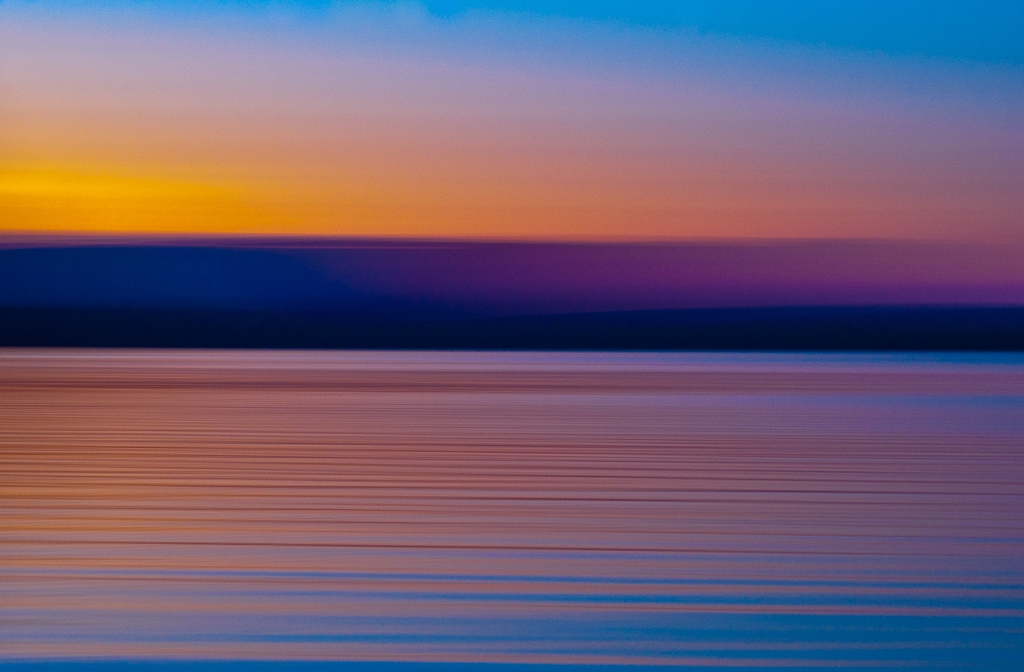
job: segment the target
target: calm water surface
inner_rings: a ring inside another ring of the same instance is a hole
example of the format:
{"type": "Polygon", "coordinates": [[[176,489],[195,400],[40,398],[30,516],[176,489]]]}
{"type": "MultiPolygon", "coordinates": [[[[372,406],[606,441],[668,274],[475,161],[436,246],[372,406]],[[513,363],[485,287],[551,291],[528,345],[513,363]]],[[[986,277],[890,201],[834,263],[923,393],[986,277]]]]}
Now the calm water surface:
{"type": "Polygon", "coordinates": [[[990,669],[1023,669],[1024,621],[1024,356],[868,355],[203,352],[5,350],[0,362],[0,659],[116,658],[443,661],[780,666],[964,665],[990,669]]]}

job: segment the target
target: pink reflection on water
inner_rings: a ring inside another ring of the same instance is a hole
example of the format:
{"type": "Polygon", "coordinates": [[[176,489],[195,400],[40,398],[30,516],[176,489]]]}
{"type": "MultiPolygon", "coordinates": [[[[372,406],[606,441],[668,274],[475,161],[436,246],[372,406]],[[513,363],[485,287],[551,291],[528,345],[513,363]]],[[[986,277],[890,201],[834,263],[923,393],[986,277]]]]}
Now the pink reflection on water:
{"type": "Polygon", "coordinates": [[[0,433],[3,521],[0,544],[4,657],[311,658],[374,660],[693,663],[711,659],[749,664],[788,652],[802,661],[861,659],[868,625],[899,617],[897,639],[873,644],[908,661],[930,661],[940,639],[980,637],[968,625],[986,626],[1004,649],[1024,611],[1022,508],[1024,504],[1024,362],[1019,356],[396,353],[178,353],[133,351],[5,351],[0,359],[0,433]],[[944,635],[926,635],[916,618],[929,617],[944,635]]]}

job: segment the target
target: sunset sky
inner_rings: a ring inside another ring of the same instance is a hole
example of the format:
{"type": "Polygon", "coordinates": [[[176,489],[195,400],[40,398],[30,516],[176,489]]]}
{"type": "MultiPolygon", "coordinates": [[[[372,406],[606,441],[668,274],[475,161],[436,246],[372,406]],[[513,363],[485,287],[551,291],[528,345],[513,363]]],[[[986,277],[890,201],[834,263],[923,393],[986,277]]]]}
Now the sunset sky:
{"type": "Polygon", "coordinates": [[[337,235],[488,239],[675,240],[718,238],[900,238],[1024,243],[1024,8],[1017,2],[864,2],[845,10],[809,1],[632,3],[620,2],[216,2],[33,2],[0,0],[0,230],[337,235]]]}

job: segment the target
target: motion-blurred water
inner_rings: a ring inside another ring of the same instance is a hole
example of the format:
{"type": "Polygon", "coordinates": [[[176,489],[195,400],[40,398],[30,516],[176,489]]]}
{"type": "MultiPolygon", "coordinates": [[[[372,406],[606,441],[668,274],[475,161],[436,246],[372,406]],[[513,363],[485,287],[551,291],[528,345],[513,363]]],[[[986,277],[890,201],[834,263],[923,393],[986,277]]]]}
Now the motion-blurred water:
{"type": "Polygon", "coordinates": [[[0,350],[0,658],[310,659],[742,665],[886,665],[960,663],[993,669],[1011,669],[1024,658],[1024,359],[1015,355],[870,355],[200,352],[0,350]]]}

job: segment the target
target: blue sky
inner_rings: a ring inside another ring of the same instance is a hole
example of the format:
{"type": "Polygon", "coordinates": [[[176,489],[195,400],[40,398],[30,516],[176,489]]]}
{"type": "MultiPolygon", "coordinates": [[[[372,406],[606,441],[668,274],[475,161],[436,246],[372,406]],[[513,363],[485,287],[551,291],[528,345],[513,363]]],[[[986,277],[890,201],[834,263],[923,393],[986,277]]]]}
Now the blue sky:
{"type": "Polygon", "coordinates": [[[434,13],[446,15],[473,9],[522,12],[573,17],[616,20],[645,25],[694,28],[702,32],[757,37],[901,54],[917,54],[941,58],[1020,63],[1024,58],[1024,3],[986,0],[971,2],[943,0],[918,0],[843,2],[824,2],[813,0],[778,0],[771,2],[752,0],[685,0],[673,2],[604,2],[515,0],[466,2],[458,0],[430,0],[424,4],[434,13]]]}
{"type": "MultiPolygon", "coordinates": [[[[786,41],[845,49],[879,51],[888,54],[1012,64],[1024,63],[1024,3],[995,0],[958,1],[948,0],[866,0],[858,2],[824,2],[813,0],[679,0],[672,2],[636,2],[564,0],[426,0],[420,3],[386,3],[391,4],[420,4],[435,16],[446,17],[478,11],[618,22],[641,26],[693,30],[703,33],[786,41]]],[[[315,0],[303,2],[258,2],[230,0],[218,3],[193,3],[199,5],[246,6],[252,8],[286,5],[303,6],[314,11],[335,5],[360,3],[315,0]]]]}
{"type": "MultiPolygon", "coordinates": [[[[421,2],[387,2],[382,4],[419,4],[438,17],[448,17],[478,11],[618,22],[641,26],[693,30],[704,33],[796,42],[837,48],[876,51],[896,55],[914,55],[953,60],[971,60],[995,63],[1018,64],[1024,62],[1024,3],[1001,0],[976,0],[972,3],[958,0],[864,0],[857,2],[825,2],[814,0],[678,0],[670,2],[640,2],[565,0],[425,0],[421,2]]],[[[218,2],[188,1],[188,5],[258,9],[286,5],[317,11],[336,5],[371,4],[362,2],[311,0],[256,1],[248,0],[222,0],[218,2]]],[[[121,2],[78,0],[61,4],[79,7],[133,4],[182,6],[182,2],[121,2]]]]}

